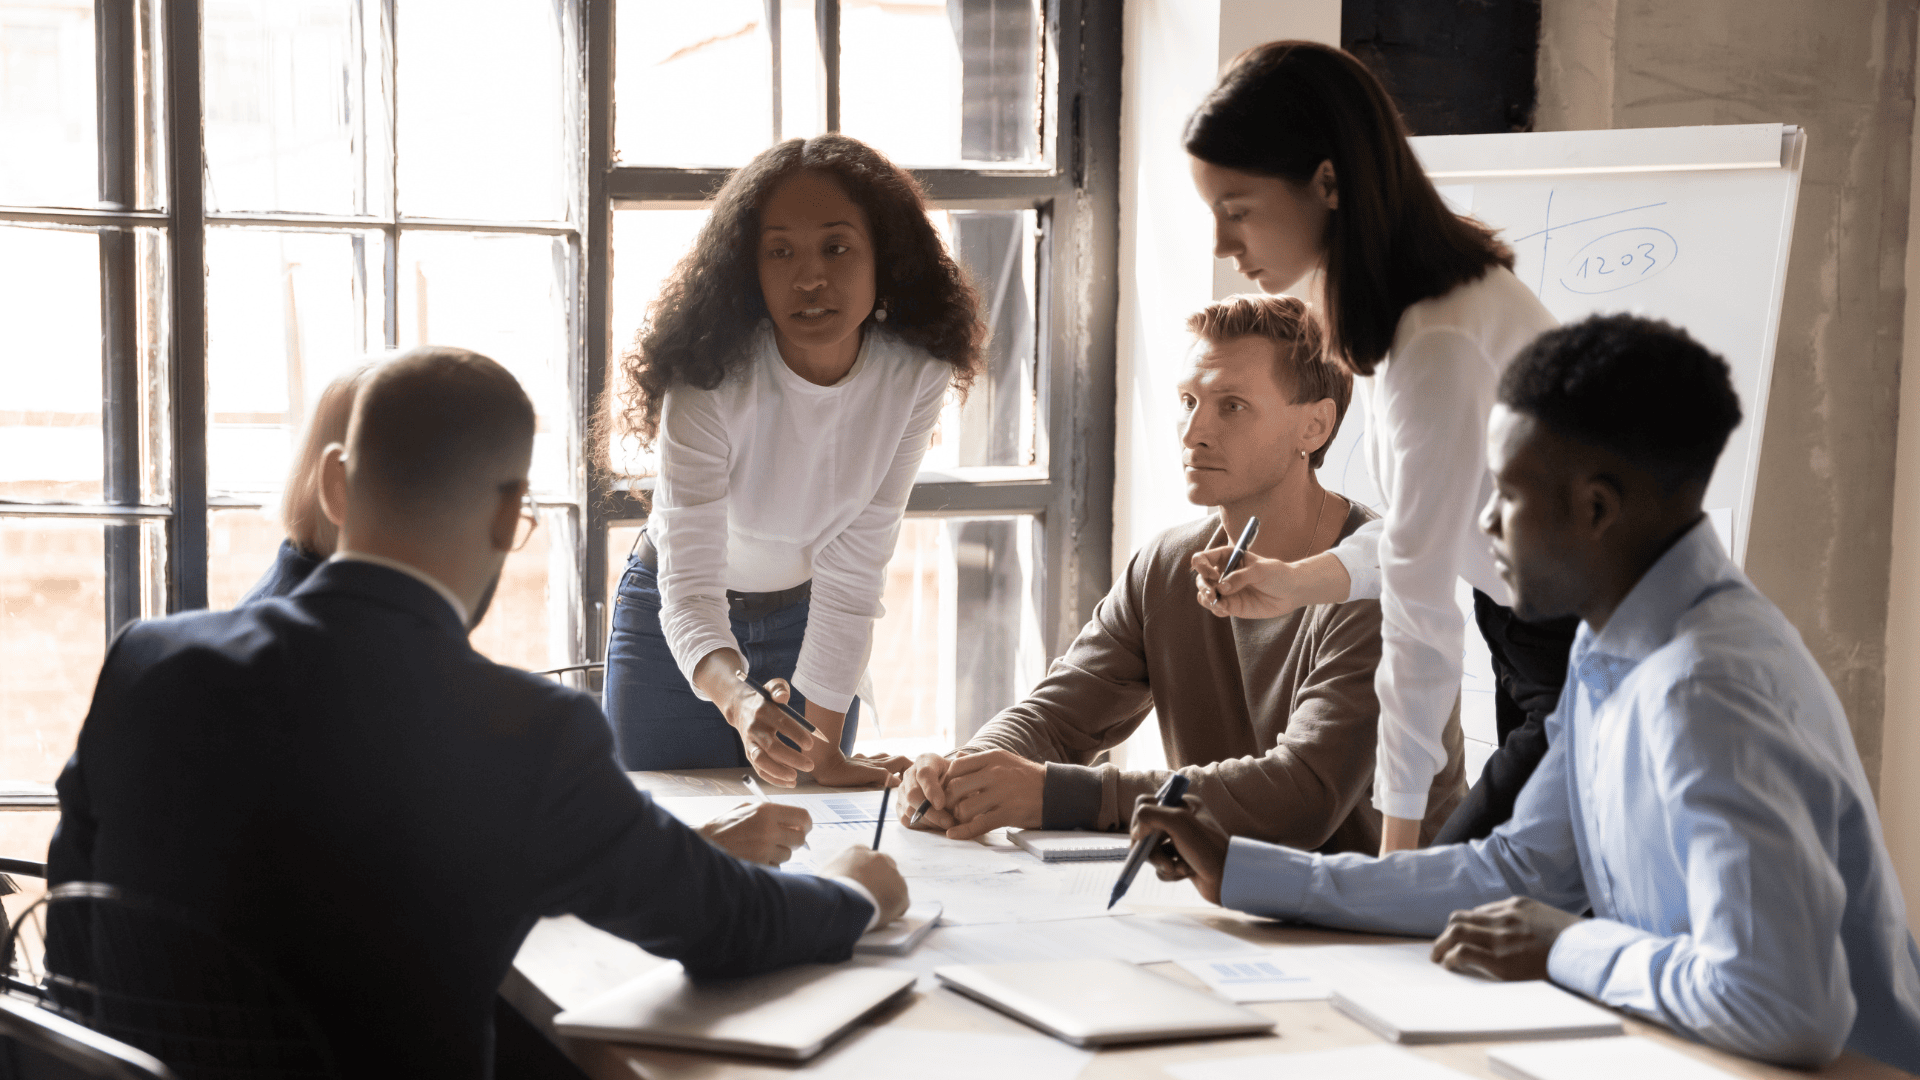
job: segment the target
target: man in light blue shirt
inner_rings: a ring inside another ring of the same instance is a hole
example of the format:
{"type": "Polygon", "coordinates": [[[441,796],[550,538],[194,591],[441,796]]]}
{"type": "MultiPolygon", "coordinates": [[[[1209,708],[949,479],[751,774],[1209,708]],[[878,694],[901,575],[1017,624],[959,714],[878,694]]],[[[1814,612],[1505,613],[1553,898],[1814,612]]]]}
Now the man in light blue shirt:
{"type": "Polygon", "coordinates": [[[1787,1065],[1819,1066],[1848,1049],[1911,1071],[1920,1070],[1920,961],[1868,785],[1838,699],[1793,627],[1729,560],[1701,506],[1714,463],[1741,414],[1724,361],[1668,325],[1623,315],[1595,317],[1541,336],[1504,374],[1488,440],[1496,491],[1482,519],[1521,618],[1581,615],[1561,702],[1547,725],[1550,749],[1506,824],[1482,841],[1384,856],[1322,856],[1224,835],[1192,798],[1184,810],[1141,806],[1134,833],[1164,828],[1173,840],[1155,853],[1164,877],[1194,877],[1205,896],[1242,911],[1356,929],[1436,934],[1435,961],[1505,979],[1542,978],[1733,1052],[1787,1065]]]}

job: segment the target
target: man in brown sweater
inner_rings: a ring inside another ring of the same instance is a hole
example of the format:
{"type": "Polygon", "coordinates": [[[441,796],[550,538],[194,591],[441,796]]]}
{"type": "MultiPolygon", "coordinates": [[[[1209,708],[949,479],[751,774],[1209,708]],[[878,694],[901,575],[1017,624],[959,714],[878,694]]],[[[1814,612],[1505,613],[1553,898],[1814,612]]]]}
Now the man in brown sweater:
{"type": "MultiPolygon", "coordinates": [[[[905,821],[924,800],[932,805],[919,824],[965,839],[999,827],[1117,830],[1128,827],[1136,796],[1153,793],[1168,773],[1091,764],[1100,753],[1125,741],[1151,711],[1157,714],[1166,755],[1230,834],[1324,852],[1378,851],[1381,817],[1370,803],[1378,714],[1373,678],[1381,656],[1379,604],[1373,600],[1306,607],[1276,619],[1218,619],[1197,600],[1193,556],[1237,538],[1250,516],[1262,520],[1253,551],[1292,562],[1328,549],[1375,515],[1322,488],[1314,474],[1348,407],[1352,378],[1325,357],[1321,333],[1300,302],[1285,296],[1238,296],[1211,305],[1188,320],[1197,340],[1178,388],[1184,408],[1181,433],[1188,499],[1218,513],[1165,531],[1137,551],[1086,627],[1027,699],[1005,710],[949,756],[923,755],[906,774],[900,806],[905,821]]],[[[1465,793],[1458,708],[1444,732],[1450,760],[1432,784],[1421,842],[1431,839],[1465,793]]]]}

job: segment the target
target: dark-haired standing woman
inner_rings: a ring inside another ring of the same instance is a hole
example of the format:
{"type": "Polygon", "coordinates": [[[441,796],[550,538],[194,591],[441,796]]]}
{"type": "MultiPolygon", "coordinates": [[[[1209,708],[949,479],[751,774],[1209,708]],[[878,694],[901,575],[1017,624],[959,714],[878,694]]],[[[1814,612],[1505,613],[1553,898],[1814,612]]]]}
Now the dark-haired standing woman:
{"type": "Polygon", "coordinates": [[[850,757],[858,720],[857,688],[868,659],[884,581],[912,484],[950,386],[966,387],[977,369],[984,334],[974,292],[936,234],[915,181],[873,149],[848,137],[829,135],[777,144],[734,174],[723,187],[693,248],[678,265],[623,365],[636,393],[622,426],[659,450],[659,473],[648,524],[619,586],[610,640],[604,702],[627,769],[750,766],[767,781],[790,786],[803,771],[825,784],[852,786],[883,780],[908,760],[850,757]],[[803,711],[819,734],[815,738],[736,677],[745,671],[803,711]]]}
{"type": "Polygon", "coordinates": [[[1282,40],[1240,55],[1188,122],[1184,138],[1197,188],[1216,216],[1216,256],[1229,257],[1266,292],[1282,292],[1309,278],[1326,320],[1333,353],[1356,374],[1355,399],[1366,402],[1366,458],[1385,502],[1383,519],[1331,551],[1296,564],[1250,557],[1226,582],[1217,580],[1225,549],[1195,556],[1201,600],[1221,616],[1268,617],[1303,605],[1379,596],[1383,615],[1383,658],[1375,681],[1381,708],[1374,802],[1384,815],[1382,851],[1480,838],[1511,816],[1514,800],[1546,749],[1543,722],[1557,704],[1576,621],[1532,625],[1517,620],[1476,518],[1492,491],[1485,455],[1486,428],[1500,375],[1517,352],[1556,320],[1512,273],[1513,255],[1486,227],[1447,209],[1411,151],[1398,111],[1379,81],[1348,53],[1318,44],[1282,40]],[[1500,745],[1464,804],[1433,839],[1418,836],[1430,781],[1447,760],[1442,738],[1460,689],[1463,630],[1454,594],[1456,577],[1473,585],[1477,620],[1493,657],[1500,745]]]}

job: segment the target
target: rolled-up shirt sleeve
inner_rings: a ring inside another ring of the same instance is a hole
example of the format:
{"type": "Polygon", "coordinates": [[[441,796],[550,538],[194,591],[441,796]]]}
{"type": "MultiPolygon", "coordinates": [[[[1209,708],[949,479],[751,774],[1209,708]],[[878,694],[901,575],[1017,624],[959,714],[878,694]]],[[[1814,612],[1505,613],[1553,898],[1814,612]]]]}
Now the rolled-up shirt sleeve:
{"type": "Polygon", "coordinates": [[[1476,516],[1486,473],[1485,435],[1494,387],[1493,371],[1477,344],[1455,329],[1443,328],[1423,333],[1398,352],[1383,373],[1380,416],[1391,458],[1384,525],[1379,537],[1383,657],[1375,684],[1381,708],[1374,803],[1387,816],[1417,820],[1424,816],[1431,780],[1448,762],[1442,734],[1460,686],[1464,623],[1455,599],[1455,581],[1461,569],[1461,545],[1476,516]]]}
{"type": "Polygon", "coordinates": [[[918,399],[898,443],[892,463],[872,498],[847,527],[827,541],[813,559],[813,581],[807,627],[792,683],[809,700],[838,713],[848,710],[871,651],[873,622],[883,613],[881,603],[886,567],[892,556],[911,490],[942,408],[950,369],[944,363],[929,363],[922,372],[918,399]]]}
{"type": "Polygon", "coordinates": [[[1331,550],[1331,554],[1342,564],[1348,575],[1350,584],[1347,602],[1368,599],[1379,599],[1381,591],[1381,577],[1379,563],[1379,542],[1385,519],[1377,518],[1367,522],[1343,539],[1331,550]]]}
{"type": "Polygon", "coordinates": [[[1674,685],[1662,706],[1668,715],[1685,719],[1665,729],[1675,736],[1649,755],[1662,763],[1651,800],[1668,809],[1666,835],[1649,835],[1641,842],[1674,846],[1686,874],[1686,910],[1671,913],[1679,933],[1658,934],[1605,918],[1588,919],[1561,933],[1549,956],[1549,976],[1559,984],[1736,1053],[1783,1064],[1819,1067],[1844,1048],[1858,1011],[1840,928],[1850,897],[1809,805],[1839,801],[1842,793],[1808,788],[1821,777],[1803,764],[1804,749],[1782,744],[1781,725],[1753,719],[1779,707],[1764,694],[1734,679],[1698,677],[1674,685]]]}
{"type": "Polygon", "coordinates": [[[709,392],[677,387],[668,391],[663,402],[660,431],[660,465],[647,532],[658,553],[662,630],[672,655],[687,681],[699,693],[692,676],[700,660],[717,649],[740,647],[730,628],[725,580],[727,563],[730,444],[726,427],[709,392]]]}

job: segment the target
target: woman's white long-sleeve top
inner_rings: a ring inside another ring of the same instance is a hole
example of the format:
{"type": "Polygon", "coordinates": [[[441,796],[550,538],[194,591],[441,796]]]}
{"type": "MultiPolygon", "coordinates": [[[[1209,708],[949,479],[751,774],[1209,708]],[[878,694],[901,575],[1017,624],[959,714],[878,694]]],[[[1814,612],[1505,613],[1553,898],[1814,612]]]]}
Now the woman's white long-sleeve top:
{"type": "Polygon", "coordinates": [[[689,684],[698,661],[717,648],[740,648],[730,628],[726,590],[772,593],[812,580],[810,614],[793,684],[806,698],[834,711],[847,710],[867,662],[884,582],[913,482],[938,419],[952,367],[883,330],[870,327],[853,368],[831,387],[809,383],[780,359],[771,327],[753,339],[751,360],[712,391],[681,385],[668,390],[662,403],[659,474],[647,530],[658,552],[662,632],[689,684]]]}
{"type": "Polygon", "coordinates": [[[1489,540],[1479,529],[1478,515],[1493,491],[1484,444],[1499,380],[1512,359],[1539,334],[1558,325],[1553,316],[1511,272],[1496,266],[1479,279],[1409,307],[1400,318],[1390,352],[1372,376],[1355,379],[1367,421],[1362,446],[1382,498],[1382,518],[1350,536],[1334,549],[1353,582],[1349,599],[1381,599],[1383,657],[1375,678],[1380,710],[1374,804],[1384,815],[1421,820],[1432,778],[1447,762],[1441,734],[1460,688],[1464,624],[1455,596],[1455,580],[1461,577],[1499,603],[1510,604],[1509,592],[1494,568],[1489,540]]]}

